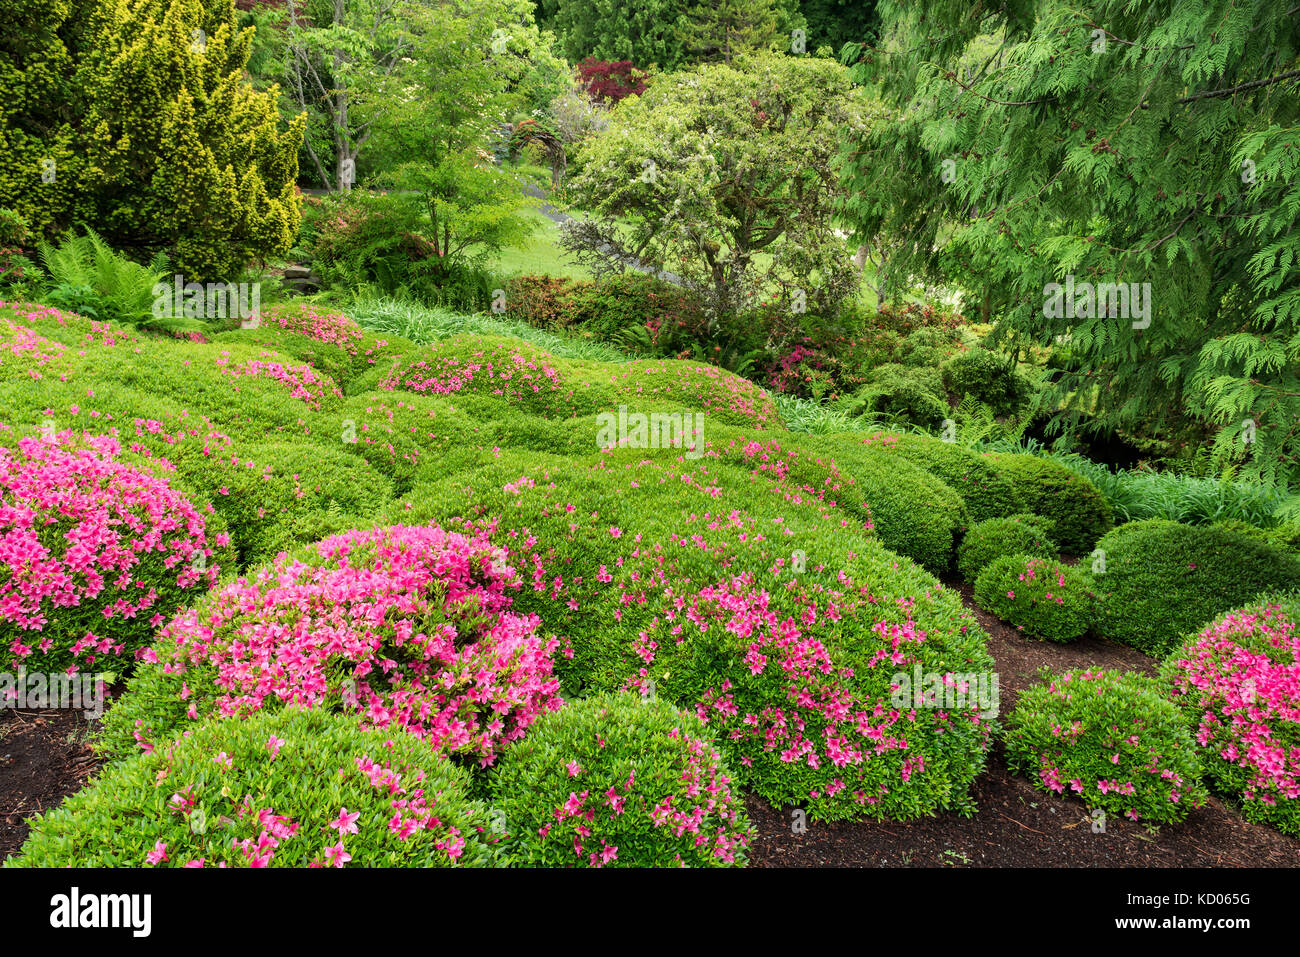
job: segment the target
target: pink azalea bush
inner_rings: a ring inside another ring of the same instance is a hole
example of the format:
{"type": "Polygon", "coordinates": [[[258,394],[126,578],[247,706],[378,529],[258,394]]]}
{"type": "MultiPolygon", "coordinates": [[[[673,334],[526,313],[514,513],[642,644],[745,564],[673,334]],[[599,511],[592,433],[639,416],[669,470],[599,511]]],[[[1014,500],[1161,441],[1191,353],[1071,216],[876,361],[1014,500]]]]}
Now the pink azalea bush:
{"type": "Polygon", "coordinates": [[[1090,575],[1078,567],[1020,553],[996,558],[980,571],[974,583],[974,599],[980,607],[1013,625],[1027,636],[1061,642],[1076,640],[1091,627],[1095,619],[1096,600],[1090,575]]]}
{"type": "Polygon", "coordinates": [[[1176,706],[1163,696],[1160,682],[1137,674],[1098,670],[1078,670],[1057,675],[1045,674],[1042,681],[1021,693],[1003,736],[1010,768],[1029,777],[1042,790],[1079,796],[1089,808],[1099,808],[1114,815],[1159,824],[1184,820],[1191,809],[1203,805],[1207,796],[1201,781],[1202,767],[1183,719],[1176,706]]]}
{"type": "Polygon", "coordinates": [[[215,364],[226,374],[237,380],[243,377],[261,377],[275,380],[287,388],[291,397],[303,400],[310,409],[320,411],[324,403],[343,398],[340,389],[332,380],[319,374],[310,365],[297,365],[278,361],[274,353],[263,352],[260,358],[250,359],[237,363],[232,362],[225,351],[215,364]]]}
{"type": "Polygon", "coordinates": [[[702,722],[664,702],[631,694],[607,694],[568,704],[559,711],[543,716],[525,739],[504,756],[490,778],[494,809],[500,813],[498,824],[514,861],[525,865],[551,867],[735,866],[744,864],[751,833],[739,795],[702,722]]]}
{"type": "Polygon", "coordinates": [[[226,585],[167,625],[148,657],[152,665],[136,676],[123,703],[105,718],[105,747],[111,754],[151,748],[174,736],[178,727],[212,713],[241,716],[289,704],[348,711],[370,727],[403,729],[425,740],[434,750],[464,756],[486,766],[522,735],[539,715],[562,705],[550,657],[556,643],[537,635],[538,618],[511,613],[508,591],[519,586],[506,552],[483,537],[467,537],[432,526],[393,526],[332,536],[312,547],[304,559],[282,554],[270,567],[226,585]]]}
{"type": "Polygon", "coordinates": [[[469,774],[406,733],[362,729],[348,717],[292,708],[243,720],[215,719],[197,725],[174,743],[108,766],[101,777],[57,808],[32,820],[32,831],[14,864],[33,867],[438,867],[491,865],[497,857],[485,807],[468,797],[469,774]]]}
{"type": "Polygon", "coordinates": [[[458,336],[450,340],[410,352],[396,359],[378,385],[381,390],[398,390],[424,395],[450,396],[465,393],[486,395],[546,415],[566,417],[572,413],[572,390],[556,366],[527,346],[479,337],[458,336]]]}
{"type": "Polygon", "coordinates": [[[961,803],[965,784],[978,772],[992,732],[996,701],[985,713],[973,699],[919,703],[907,695],[899,704],[900,675],[939,673],[943,681],[970,693],[971,674],[988,676],[992,669],[971,664],[958,674],[944,664],[944,642],[927,646],[928,635],[911,613],[911,601],[875,602],[843,575],[842,590],[797,589],[772,594],[745,575],[705,587],[642,632],[638,648],[658,689],[674,701],[691,702],[751,789],[775,803],[796,804],[816,821],[863,817],[905,820],[961,803]]]}
{"type": "Polygon", "coordinates": [[[1239,799],[1246,819],[1270,823],[1291,836],[1300,837],[1300,601],[1294,596],[1275,596],[1223,616],[1183,643],[1163,664],[1162,673],[1191,724],[1209,778],[1217,787],[1239,799]]]}
{"type": "Polygon", "coordinates": [[[117,438],[67,430],[54,435],[23,438],[13,447],[0,447],[0,620],[5,638],[0,647],[0,670],[21,665],[33,670],[66,669],[70,674],[89,666],[105,671],[127,663],[181,603],[199,596],[217,581],[222,563],[228,561],[228,535],[212,526],[211,509],[200,510],[166,478],[127,460],[117,438]]]}

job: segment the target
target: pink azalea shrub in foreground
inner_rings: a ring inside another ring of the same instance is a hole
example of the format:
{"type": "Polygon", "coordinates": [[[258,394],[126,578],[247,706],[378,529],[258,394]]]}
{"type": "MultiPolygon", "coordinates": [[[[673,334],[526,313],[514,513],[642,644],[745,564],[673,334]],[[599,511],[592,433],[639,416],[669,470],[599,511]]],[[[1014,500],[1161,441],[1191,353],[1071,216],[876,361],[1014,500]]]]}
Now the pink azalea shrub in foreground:
{"type": "Polygon", "coordinates": [[[271,567],[222,587],[202,603],[177,615],[146,655],[151,664],[133,679],[130,695],[106,717],[105,740],[109,752],[127,753],[133,739],[148,750],[172,738],[187,721],[215,713],[242,716],[286,703],[354,712],[367,726],[407,730],[440,751],[464,755],[486,766],[524,733],[538,715],[562,705],[550,657],[556,643],[537,635],[538,618],[513,614],[508,590],[519,585],[504,550],[492,546],[484,536],[471,538],[430,526],[395,526],[335,535],[311,547],[304,559],[282,554],[271,567]]]}
{"type": "Polygon", "coordinates": [[[494,827],[502,832],[514,860],[527,865],[552,867],[579,866],[726,866],[743,864],[751,833],[739,795],[702,722],[660,700],[625,693],[602,695],[569,704],[561,711],[543,716],[528,736],[505,755],[491,776],[494,809],[501,814],[494,827]]]}
{"type": "Polygon", "coordinates": [[[131,661],[135,651],[152,640],[156,628],[185,600],[199,596],[216,582],[230,540],[224,532],[211,533],[210,521],[184,494],[146,468],[123,461],[121,444],[114,437],[68,432],[20,439],[15,448],[0,448],[0,671],[19,665],[35,670],[111,669],[131,661]]]}
{"type": "Polygon", "coordinates": [[[1300,838],[1300,601],[1293,596],[1273,598],[1223,616],[1190,639],[1167,659],[1161,671],[1192,725],[1208,775],[1219,788],[1239,798],[1245,818],[1272,824],[1287,834],[1300,838]]]}
{"type": "Polygon", "coordinates": [[[486,809],[468,798],[469,775],[410,735],[362,729],[350,717],[290,708],[244,720],[216,719],[197,726],[171,745],[109,765],[101,777],[51,812],[33,819],[31,833],[15,863],[19,866],[60,867],[434,867],[491,865],[495,857],[486,809]]]}
{"type": "Polygon", "coordinates": [[[1044,680],[1021,693],[1003,736],[1010,768],[1030,777],[1040,789],[1079,796],[1089,808],[1158,824],[1183,820],[1192,808],[1201,806],[1206,798],[1201,765],[1179,709],[1163,696],[1160,682],[1141,675],[1098,670],[1082,670],[1044,676],[1044,680]]]}

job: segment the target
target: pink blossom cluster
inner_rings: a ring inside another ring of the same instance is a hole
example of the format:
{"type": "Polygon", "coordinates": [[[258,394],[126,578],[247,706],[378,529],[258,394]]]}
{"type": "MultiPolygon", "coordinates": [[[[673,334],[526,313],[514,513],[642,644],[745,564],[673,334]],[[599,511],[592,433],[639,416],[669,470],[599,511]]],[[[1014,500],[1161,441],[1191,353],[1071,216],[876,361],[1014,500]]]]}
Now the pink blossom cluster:
{"type": "Polygon", "coordinates": [[[43,378],[39,368],[47,365],[61,357],[67,347],[61,343],[46,338],[34,332],[31,328],[0,317],[0,367],[12,358],[18,361],[11,364],[24,368],[24,374],[34,379],[43,378]]]}
{"type": "Polygon", "coordinates": [[[353,359],[365,358],[367,365],[374,365],[378,353],[385,351],[389,343],[385,338],[373,339],[368,342],[363,328],[340,312],[322,312],[310,305],[282,306],[276,305],[263,312],[260,317],[261,322],[328,344],[340,347],[353,359]]]}
{"type": "MultiPolygon", "coordinates": [[[[667,732],[669,739],[683,739],[685,766],[674,781],[644,780],[638,785],[634,768],[625,780],[593,793],[590,789],[571,791],[566,801],[553,809],[554,820],[537,830],[541,838],[571,847],[576,859],[598,869],[617,859],[619,847],[600,837],[600,847],[593,847],[592,834],[614,834],[634,829],[636,825],[621,822],[646,820],[654,830],[664,828],[677,839],[687,835],[694,850],[726,864],[737,863],[737,854],[748,846],[749,836],[740,824],[741,806],[731,790],[731,780],[722,770],[722,757],[709,741],[672,729],[667,732]],[[682,792],[662,795],[666,786],[682,792]]],[[[590,775],[576,760],[567,763],[568,774],[579,788],[590,775]]],[[[680,852],[673,858],[682,865],[680,852]]]]}
{"type": "Polygon", "coordinates": [[[309,564],[281,554],[272,567],[222,588],[207,603],[178,615],[163,632],[159,646],[180,661],[215,665],[218,709],[224,716],[258,711],[271,701],[314,706],[337,699],[372,727],[402,727],[442,750],[473,755],[486,767],[542,713],[562,705],[550,657],[558,642],[537,635],[538,617],[512,614],[506,589],[519,585],[504,549],[493,547],[485,536],[470,538],[431,526],[395,526],[335,535],[315,545],[319,559],[309,564]]]}
{"type": "MultiPolygon", "coordinates": [[[[72,654],[70,673],[77,671],[77,657],[93,664],[97,655],[126,653],[122,629],[154,612],[148,623],[157,627],[171,589],[206,589],[216,582],[220,567],[205,560],[212,555],[204,519],[185,496],[153,474],[117,460],[122,450],[116,438],[63,431],[52,437],[21,438],[15,448],[0,448],[0,562],[9,572],[0,582],[0,619],[17,632],[0,654],[28,660],[35,654],[72,654]],[[69,617],[84,624],[70,633],[69,617]]],[[[222,534],[211,543],[221,548],[229,541],[222,534]]]]}
{"type": "Polygon", "coordinates": [[[518,350],[512,350],[502,358],[495,358],[484,351],[475,352],[468,360],[451,354],[413,362],[398,359],[379,387],[390,391],[399,389],[420,394],[453,394],[468,389],[516,400],[543,393],[553,393],[565,390],[565,384],[558,370],[543,362],[539,362],[518,350]]]}
{"type": "Polygon", "coordinates": [[[1224,761],[1248,771],[1243,798],[1271,806],[1300,797],[1300,624],[1275,603],[1227,614],[1202,632],[1172,660],[1174,694],[1200,711],[1195,741],[1224,761]]]}
{"type": "Polygon", "coordinates": [[[715,366],[692,362],[647,360],[625,363],[609,379],[628,398],[646,396],[668,399],[692,409],[702,410],[706,414],[724,411],[742,417],[746,423],[756,428],[779,427],[782,420],[771,397],[761,388],[745,379],[715,366]]]}
{"type": "MultiPolygon", "coordinates": [[[[324,397],[338,399],[342,397],[341,391],[332,380],[319,374],[309,365],[295,365],[284,363],[272,358],[251,359],[234,365],[227,357],[230,353],[223,351],[222,357],[217,360],[218,367],[233,378],[253,376],[271,378],[289,387],[291,396],[304,401],[310,408],[320,411],[324,397]]],[[[276,354],[265,351],[261,356],[268,357],[276,354]]]]}

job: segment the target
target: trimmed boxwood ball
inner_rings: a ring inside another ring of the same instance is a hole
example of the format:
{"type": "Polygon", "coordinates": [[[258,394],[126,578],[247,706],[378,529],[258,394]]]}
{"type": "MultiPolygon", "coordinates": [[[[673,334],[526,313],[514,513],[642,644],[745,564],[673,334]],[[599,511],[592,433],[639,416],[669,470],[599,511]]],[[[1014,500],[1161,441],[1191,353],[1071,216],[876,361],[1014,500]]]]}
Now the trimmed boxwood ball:
{"type": "Polygon", "coordinates": [[[1004,556],[1021,554],[1054,559],[1058,553],[1058,549],[1050,534],[1051,522],[1033,513],[1022,513],[981,521],[968,530],[958,550],[957,565],[962,577],[973,584],[981,571],[993,561],[1004,556]]]}
{"type": "Polygon", "coordinates": [[[1247,820],[1270,824],[1292,837],[1300,838],[1300,709],[1300,593],[1266,595],[1246,607],[1228,613],[1185,640],[1162,665],[1161,671],[1194,736],[1206,773],[1217,789],[1233,796],[1247,820]]]}
{"type": "Polygon", "coordinates": [[[1191,809],[1203,805],[1207,795],[1201,782],[1202,770],[1192,739],[1176,706],[1163,696],[1160,682],[1138,674],[1079,670],[1057,675],[1045,673],[1042,680],[1021,693],[1002,737],[1011,769],[1030,778],[1040,790],[1079,796],[1089,808],[1099,808],[1108,813],[1159,824],[1183,820],[1191,809]]]}
{"type": "Polygon", "coordinates": [[[871,439],[860,434],[848,433],[822,437],[801,435],[788,445],[818,454],[821,460],[836,463],[853,489],[837,492],[837,500],[846,503],[858,500],[864,513],[885,545],[937,574],[947,571],[951,564],[956,537],[968,522],[965,506],[959,494],[941,479],[921,468],[873,446],[871,439]]]}
{"type": "Polygon", "coordinates": [[[216,719],[202,723],[171,744],[108,766],[101,777],[54,809],[31,820],[32,831],[12,866],[29,867],[343,867],[414,867],[491,866],[496,858],[489,818],[482,804],[468,798],[469,774],[431,751],[422,741],[401,731],[362,730],[353,718],[293,708],[244,720],[216,719]]]}
{"type": "Polygon", "coordinates": [[[1024,499],[1029,511],[1043,516],[1053,522],[1053,536],[1063,550],[1077,554],[1086,554],[1113,525],[1113,513],[1110,505],[1091,481],[1054,461],[1038,456],[1019,454],[986,453],[985,457],[1016,489],[1024,499]]]}
{"type": "Polygon", "coordinates": [[[972,523],[1023,512],[1027,509],[1025,502],[1012,483],[979,454],[950,442],[922,435],[883,432],[868,438],[868,444],[885,452],[893,453],[940,479],[962,497],[972,523]]]}
{"type": "Polygon", "coordinates": [[[1025,554],[998,557],[980,572],[974,586],[975,601],[980,607],[1013,625],[1028,636],[1067,643],[1083,635],[1092,624],[1095,616],[1095,598],[1090,577],[1078,568],[1025,554]]]}
{"type": "Polygon", "coordinates": [[[1221,614],[1241,606],[1265,591],[1300,588],[1300,558],[1245,534],[1214,526],[1194,526],[1158,519],[1127,523],[1102,538],[1097,545],[1103,554],[1096,563],[1095,586],[1100,600],[1099,633],[1157,657],[1163,657],[1186,635],[1221,614]]]}
{"type": "Polygon", "coordinates": [[[632,867],[744,865],[751,832],[740,796],[733,788],[730,775],[701,720],[664,701],[621,692],[577,701],[539,719],[526,738],[503,757],[489,780],[494,809],[502,817],[494,826],[505,829],[511,863],[532,866],[628,866],[632,867]]]}

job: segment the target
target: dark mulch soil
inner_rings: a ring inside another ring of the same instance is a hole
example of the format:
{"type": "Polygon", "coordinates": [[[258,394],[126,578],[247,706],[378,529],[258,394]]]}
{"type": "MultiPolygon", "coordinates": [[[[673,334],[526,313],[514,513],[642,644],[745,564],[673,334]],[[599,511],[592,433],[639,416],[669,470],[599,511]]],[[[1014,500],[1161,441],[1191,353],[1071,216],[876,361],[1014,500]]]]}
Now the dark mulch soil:
{"type": "Polygon", "coordinates": [[[27,818],[61,803],[64,798],[82,788],[101,763],[92,753],[86,741],[92,725],[79,710],[19,710],[0,708],[0,861],[19,850],[28,833],[27,818]]]}
{"type": "MultiPolygon", "coordinates": [[[[1000,747],[995,746],[986,768],[971,790],[979,812],[969,819],[951,813],[907,823],[807,823],[805,833],[794,833],[792,808],[778,809],[750,794],[745,801],[758,833],[751,854],[751,865],[774,867],[934,867],[938,866],[1027,867],[1237,867],[1300,866],[1300,843],[1267,826],[1249,823],[1217,797],[1189,815],[1188,820],[1153,833],[1143,824],[1108,816],[1103,832],[1094,832],[1088,809],[1078,800],[1038,790],[1027,778],[1009,772],[1000,747]]],[[[1156,662],[1135,649],[1090,636],[1066,645],[1025,638],[1014,628],[974,606],[971,585],[949,580],[945,586],[957,589],[990,637],[989,649],[998,666],[1001,715],[1006,715],[1015,705],[1019,692],[1036,681],[1039,667],[1062,670],[1097,667],[1154,674],[1156,662]]]]}
{"type": "MultiPolygon", "coordinates": [[[[793,833],[791,809],[778,809],[751,795],[745,801],[758,833],[750,856],[752,865],[772,867],[929,867],[950,866],[1091,867],[1300,866],[1300,844],[1270,827],[1248,823],[1217,797],[1182,823],[1152,834],[1144,825],[1113,817],[1106,820],[1104,832],[1095,832],[1087,808],[1077,800],[1040,791],[1025,778],[1010,773],[997,746],[972,791],[979,810],[971,819],[949,814],[907,823],[808,823],[804,833],[793,833]]],[[[91,726],[78,711],[19,711],[0,709],[0,860],[19,849],[27,834],[26,817],[54,806],[80,789],[100,765],[85,742],[91,726]]],[[[1065,646],[1031,639],[972,605],[970,586],[951,580],[947,585],[958,590],[990,636],[989,648],[998,665],[1002,715],[1012,710],[1019,692],[1033,682],[1044,664],[1056,670],[1093,666],[1154,673],[1154,661],[1133,649],[1090,636],[1065,646]]]]}

